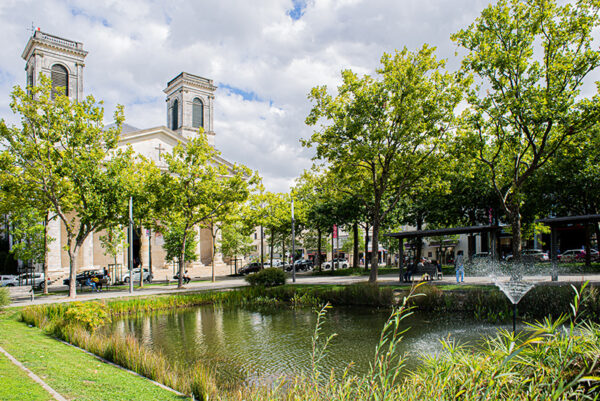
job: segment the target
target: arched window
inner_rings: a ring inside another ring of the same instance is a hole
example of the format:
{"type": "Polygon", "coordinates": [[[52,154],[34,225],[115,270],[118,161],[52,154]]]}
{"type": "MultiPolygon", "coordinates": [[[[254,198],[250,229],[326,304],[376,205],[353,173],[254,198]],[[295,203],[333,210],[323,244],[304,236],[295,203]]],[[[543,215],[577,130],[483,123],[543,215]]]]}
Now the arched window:
{"type": "Polygon", "coordinates": [[[176,130],[178,127],[178,102],[176,98],[173,103],[172,110],[172,114],[171,123],[172,121],[171,128],[172,130],[176,130]]]}
{"type": "Polygon", "coordinates": [[[204,106],[202,100],[198,98],[194,98],[193,102],[192,111],[192,124],[193,128],[205,127],[204,126],[204,106]]]}
{"type": "Polygon", "coordinates": [[[68,73],[67,69],[63,66],[58,64],[52,65],[51,72],[52,89],[51,96],[53,100],[56,95],[63,95],[68,96],[68,73]]]}

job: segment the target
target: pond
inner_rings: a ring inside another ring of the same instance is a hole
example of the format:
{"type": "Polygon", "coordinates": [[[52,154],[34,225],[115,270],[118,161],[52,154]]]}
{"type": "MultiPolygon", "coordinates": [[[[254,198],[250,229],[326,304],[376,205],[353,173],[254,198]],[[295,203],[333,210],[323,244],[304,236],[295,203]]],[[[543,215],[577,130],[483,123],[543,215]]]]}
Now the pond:
{"type": "MultiPolygon", "coordinates": [[[[127,317],[113,322],[112,329],[120,334],[131,333],[145,345],[161,352],[179,362],[190,365],[199,360],[208,362],[217,369],[217,376],[220,381],[237,382],[247,380],[269,381],[283,375],[294,375],[301,371],[309,372],[311,368],[311,342],[316,322],[316,313],[309,308],[295,309],[284,307],[255,310],[239,308],[226,308],[214,306],[204,306],[168,313],[127,317]]],[[[329,372],[332,368],[340,373],[352,362],[351,373],[362,374],[367,372],[383,327],[390,314],[390,310],[379,310],[337,307],[328,310],[323,329],[325,335],[333,333],[337,334],[329,346],[327,355],[322,364],[323,372],[329,372]]],[[[409,354],[406,364],[409,368],[415,366],[417,354],[438,352],[443,349],[440,340],[449,338],[476,347],[487,336],[494,335],[499,328],[509,329],[509,325],[501,326],[477,322],[460,315],[432,315],[416,314],[405,320],[405,327],[410,327],[401,344],[402,351],[409,354]]]]}

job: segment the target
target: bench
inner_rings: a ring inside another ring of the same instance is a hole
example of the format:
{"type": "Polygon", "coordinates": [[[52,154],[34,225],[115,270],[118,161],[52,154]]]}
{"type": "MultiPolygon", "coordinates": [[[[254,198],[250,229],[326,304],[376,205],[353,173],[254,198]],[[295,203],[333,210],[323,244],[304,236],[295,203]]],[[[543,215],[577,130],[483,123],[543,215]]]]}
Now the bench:
{"type": "Polygon", "coordinates": [[[29,298],[29,299],[33,300],[32,286],[10,286],[12,287],[7,287],[10,295],[11,299],[16,300],[29,298]]]}
{"type": "Polygon", "coordinates": [[[422,264],[420,263],[415,266],[411,265],[407,266],[407,269],[403,275],[405,277],[404,281],[406,282],[406,272],[409,271],[411,272],[411,281],[414,281],[415,277],[420,277],[424,280],[433,280],[434,278],[440,280],[443,278],[443,273],[439,272],[436,265],[428,263],[422,264]]]}

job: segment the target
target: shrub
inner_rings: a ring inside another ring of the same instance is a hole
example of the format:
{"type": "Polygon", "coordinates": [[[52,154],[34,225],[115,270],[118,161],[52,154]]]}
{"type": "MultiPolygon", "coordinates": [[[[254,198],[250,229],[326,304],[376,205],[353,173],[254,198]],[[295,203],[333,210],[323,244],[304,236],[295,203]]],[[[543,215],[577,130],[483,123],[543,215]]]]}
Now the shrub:
{"type": "Polygon", "coordinates": [[[65,322],[68,323],[78,324],[83,326],[92,332],[103,324],[110,322],[110,316],[107,308],[105,304],[97,302],[88,302],[84,303],[76,302],[68,307],[65,313],[65,322]]]}
{"type": "Polygon", "coordinates": [[[251,286],[255,286],[272,287],[277,286],[285,284],[285,273],[281,270],[277,268],[267,268],[255,274],[247,276],[246,280],[251,286]]]}
{"type": "Polygon", "coordinates": [[[0,308],[10,304],[10,296],[9,292],[7,288],[0,288],[0,308]]]}

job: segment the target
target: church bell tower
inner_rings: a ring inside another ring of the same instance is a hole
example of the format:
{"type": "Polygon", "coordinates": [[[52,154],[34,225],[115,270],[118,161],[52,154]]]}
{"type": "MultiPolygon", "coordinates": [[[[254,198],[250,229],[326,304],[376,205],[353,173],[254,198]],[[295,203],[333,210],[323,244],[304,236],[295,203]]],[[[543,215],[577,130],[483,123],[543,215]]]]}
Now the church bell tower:
{"type": "Polygon", "coordinates": [[[199,128],[203,128],[204,133],[207,137],[208,143],[214,147],[214,134],[213,125],[214,103],[214,93],[217,88],[214,84],[212,80],[184,72],[182,72],[168,83],[164,92],[167,96],[166,100],[167,108],[167,125],[170,129],[179,133],[185,137],[190,138],[194,137],[198,134],[199,128]]]}
{"type": "Polygon", "coordinates": [[[65,94],[72,100],[79,101],[83,99],[83,76],[84,60],[88,52],[84,50],[82,42],[77,42],[42,32],[38,28],[30,38],[21,56],[26,62],[27,86],[37,86],[40,82],[40,74],[44,74],[52,80],[52,96],[59,93],[65,94]]]}

